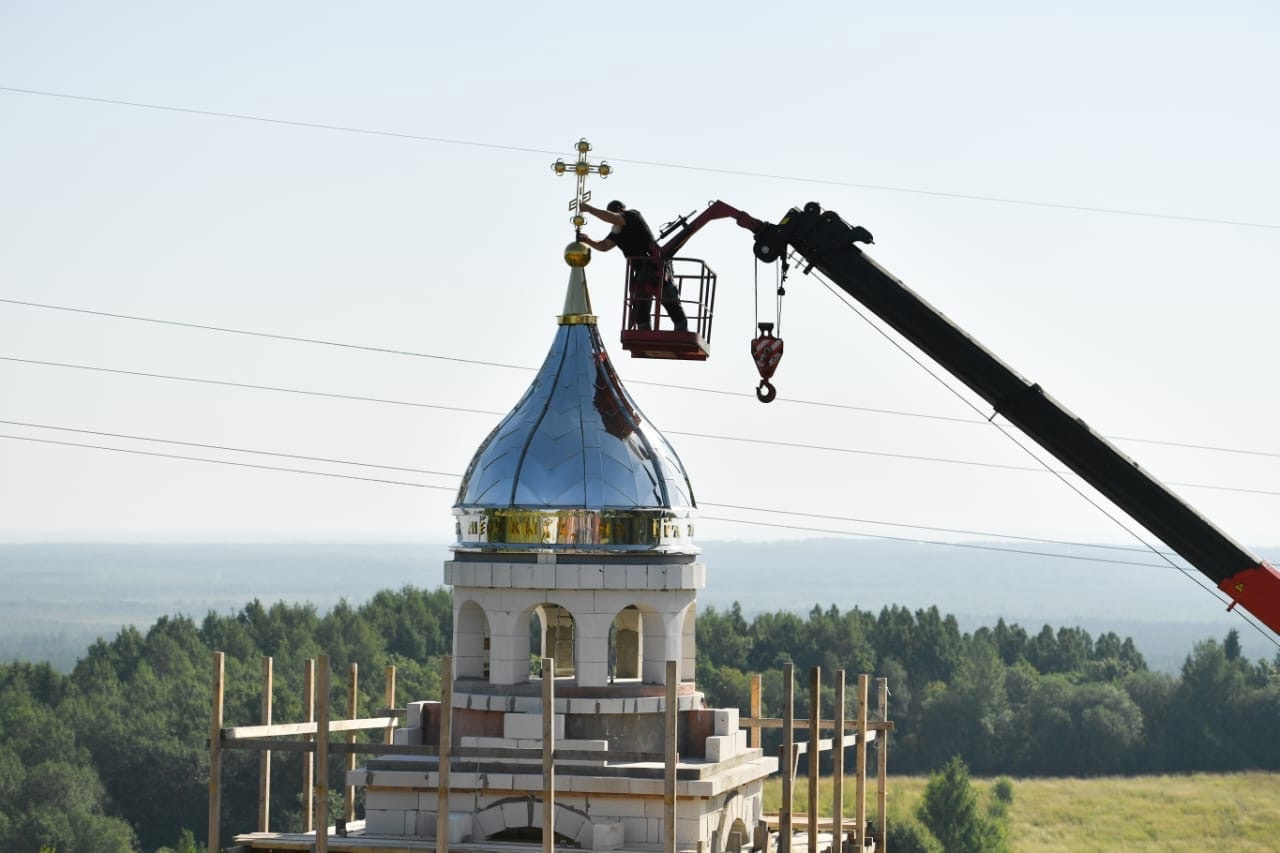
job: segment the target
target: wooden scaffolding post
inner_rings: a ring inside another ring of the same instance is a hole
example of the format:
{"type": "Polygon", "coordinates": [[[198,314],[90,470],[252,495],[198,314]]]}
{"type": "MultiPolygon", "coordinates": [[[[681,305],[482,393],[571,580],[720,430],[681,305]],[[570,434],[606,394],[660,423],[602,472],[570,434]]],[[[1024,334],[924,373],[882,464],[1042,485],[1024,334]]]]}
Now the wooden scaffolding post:
{"type": "Polygon", "coordinates": [[[844,786],[844,738],[846,718],[845,670],[837,670],[834,675],[834,705],[833,770],[832,813],[833,811],[832,848],[833,853],[840,853],[843,849],[843,808],[844,786]]]}
{"type": "MultiPolygon", "coordinates": [[[[385,699],[388,716],[394,719],[395,715],[393,711],[396,700],[396,667],[388,664],[385,669],[385,699]]],[[[385,743],[390,744],[394,743],[395,721],[389,724],[385,733],[385,743]]]]}
{"type": "Polygon", "coordinates": [[[213,674],[209,746],[210,750],[208,820],[208,850],[215,851],[220,849],[221,761],[221,731],[223,726],[224,694],[225,652],[213,652],[213,674]]]}
{"type": "Polygon", "coordinates": [[[555,777],[554,769],[555,721],[555,696],[554,683],[556,666],[554,658],[542,658],[542,704],[543,766],[544,785],[543,792],[542,837],[542,853],[554,853],[555,777]]]}
{"type": "MultiPolygon", "coordinates": [[[[753,719],[758,720],[762,717],[761,687],[762,676],[758,673],[753,673],[750,678],[750,714],[753,719]]],[[[749,747],[754,748],[761,748],[763,744],[763,731],[761,726],[755,725],[749,731],[749,747]]]]}
{"type": "Polygon", "coordinates": [[[810,672],[810,705],[808,743],[808,845],[809,853],[818,853],[819,845],[818,840],[819,820],[820,754],[821,750],[820,735],[821,668],[815,665],[810,672]]]}
{"type": "Polygon", "coordinates": [[[857,688],[857,720],[855,816],[856,830],[856,849],[861,849],[865,839],[866,805],[865,800],[866,768],[866,745],[868,730],[868,675],[859,673],[857,688]]]}
{"type": "Polygon", "coordinates": [[[453,656],[444,656],[441,662],[441,704],[440,708],[438,778],[438,797],[436,831],[436,853],[447,853],[448,847],[449,778],[451,763],[452,730],[453,678],[453,656]]]}
{"type": "MultiPolygon", "coordinates": [[[[887,773],[888,729],[887,725],[880,728],[877,740],[877,795],[878,827],[877,850],[881,853],[887,851],[887,773]]],[[[876,680],[878,695],[878,718],[883,723],[888,723],[888,704],[889,692],[886,678],[881,677],[876,680]]]]}
{"type": "MultiPolygon", "coordinates": [[[[260,754],[260,771],[258,825],[258,831],[264,833],[269,831],[271,756],[271,750],[263,750],[260,754]]],[[[269,655],[262,658],[262,678],[261,721],[263,725],[270,725],[272,721],[273,667],[273,660],[269,655]]]]}
{"type": "MultiPolygon", "coordinates": [[[[355,786],[348,784],[345,776],[356,768],[356,756],[353,750],[345,756],[344,765],[344,821],[353,822],[355,818],[355,786]]],[[[347,703],[347,720],[358,720],[358,665],[355,661],[349,664],[349,677],[347,703]]],[[[346,736],[346,742],[352,746],[356,740],[356,731],[349,731],[346,736]]]]}
{"type": "Polygon", "coordinates": [[[316,817],[315,838],[315,853],[327,853],[328,825],[329,785],[329,737],[331,678],[329,657],[321,654],[317,660],[317,687],[318,697],[315,765],[315,809],[316,817]]]}
{"type": "Polygon", "coordinates": [[[794,682],[793,663],[787,661],[783,666],[783,739],[780,764],[783,772],[782,783],[782,800],[779,818],[779,835],[777,847],[778,853],[790,853],[792,833],[792,812],[794,792],[795,741],[794,734],[794,682]]]}
{"type": "MultiPolygon", "coordinates": [[[[314,778],[315,754],[309,751],[302,754],[302,805],[303,833],[314,830],[314,778]]],[[[304,667],[303,698],[304,722],[310,723],[315,721],[315,659],[306,659],[304,667]]],[[[314,735],[308,733],[304,738],[309,741],[314,739],[314,735]]]]}
{"type": "Polygon", "coordinates": [[[679,680],[678,662],[674,660],[667,660],[665,674],[664,759],[665,764],[664,783],[664,796],[663,847],[664,853],[676,853],[678,836],[677,815],[677,768],[679,759],[677,749],[678,695],[679,680]]]}

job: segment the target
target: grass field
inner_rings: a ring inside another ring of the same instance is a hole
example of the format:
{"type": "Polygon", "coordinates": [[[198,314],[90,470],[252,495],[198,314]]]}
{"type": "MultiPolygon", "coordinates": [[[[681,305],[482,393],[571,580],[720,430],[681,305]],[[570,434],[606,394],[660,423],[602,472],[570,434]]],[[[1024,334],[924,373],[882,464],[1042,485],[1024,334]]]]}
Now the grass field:
{"type": "MultiPolygon", "coordinates": [[[[1280,851],[1280,774],[1243,773],[1224,775],[1195,774],[1180,776],[1111,777],[1092,779],[1014,779],[1014,799],[1009,811],[1010,839],[1014,850],[1048,852],[1116,850],[1125,851],[1280,851]]],[[[928,781],[925,777],[890,777],[888,787],[889,817],[913,814],[928,781]]],[[[766,784],[765,811],[775,813],[781,802],[781,781],[776,779],[766,784]]],[[[847,780],[843,813],[850,822],[854,813],[853,778],[847,780]]],[[[804,811],[807,803],[807,779],[797,779],[796,812],[804,811]]],[[[991,780],[976,779],[972,782],[984,807],[991,780]]],[[[822,779],[823,814],[829,814],[831,781],[822,779]]],[[[869,779],[867,814],[873,816],[875,809],[874,779],[869,779]]]]}

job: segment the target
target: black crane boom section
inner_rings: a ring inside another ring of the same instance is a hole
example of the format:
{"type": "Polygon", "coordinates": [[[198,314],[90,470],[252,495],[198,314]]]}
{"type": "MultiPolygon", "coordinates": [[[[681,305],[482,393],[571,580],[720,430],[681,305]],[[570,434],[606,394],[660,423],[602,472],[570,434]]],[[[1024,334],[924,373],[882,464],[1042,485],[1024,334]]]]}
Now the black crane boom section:
{"type": "Polygon", "coordinates": [[[777,225],[765,224],[755,228],[757,257],[768,262],[786,256],[788,246],[842,290],[861,303],[989,403],[999,413],[1165,543],[1266,624],[1280,634],[1280,573],[1224,533],[1038,386],[1025,379],[866,254],[855,243],[871,241],[865,229],[851,226],[835,213],[811,202],[802,209],[793,208],[777,225]]]}

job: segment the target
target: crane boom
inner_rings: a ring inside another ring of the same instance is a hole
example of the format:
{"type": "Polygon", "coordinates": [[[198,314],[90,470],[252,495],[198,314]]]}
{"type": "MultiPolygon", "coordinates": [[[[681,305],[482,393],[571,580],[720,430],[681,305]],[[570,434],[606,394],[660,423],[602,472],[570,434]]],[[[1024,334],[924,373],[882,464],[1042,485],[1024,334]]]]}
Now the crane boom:
{"type": "Polygon", "coordinates": [[[789,248],[983,398],[1000,414],[1168,545],[1229,596],[1275,632],[1280,634],[1280,572],[1228,536],[1034,383],[1029,382],[862,251],[855,243],[872,241],[866,229],[849,225],[833,211],[823,211],[816,202],[792,209],[777,225],[744,218],[736,220],[755,233],[755,255],[763,261],[785,260],[789,248]]]}

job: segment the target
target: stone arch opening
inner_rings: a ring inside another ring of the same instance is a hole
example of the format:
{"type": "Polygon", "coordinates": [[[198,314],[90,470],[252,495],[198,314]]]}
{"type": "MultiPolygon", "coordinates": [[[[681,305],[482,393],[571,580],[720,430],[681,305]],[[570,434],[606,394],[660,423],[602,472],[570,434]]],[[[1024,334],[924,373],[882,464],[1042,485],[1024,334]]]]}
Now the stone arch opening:
{"type": "MultiPolygon", "coordinates": [[[[576,676],[576,623],[571,611],[557,603],[545,602],[535,606],[530,622],[530,632],[534,631],[535,619],[541,658],[553,657],[555,664],[554,678],[571,678],[576,676]]],[[[541,661],[531,661],[531,673],[541,674],[541,661]]]]}
{"type": "MultiPolygon", "coordinates": [[[[542,841],[542,828],[538,826],[531,826],[527,827],[513,827],[504,829],[488,837],[485,841],[524,843],[538,843],[542,841]]],[[[576,838],[572,838],[558,831],[553,830],[554,844],[570,846],[576,845],[576,838]]]]}
{"type": "Polygon", "coordinates": [[[733,821],[725,835],[725,844],[724,849],[725,853],[741,853],[744,847],[749,847],[752,841],[745,822],[740,816],[733,821]]]}
{"type": "Polygon", "coordinates": [[[487,616],[481,606],[473,601],[466,601],[461,604],[458,612],[454,646],[455,673],[458,678],[488,679],[490,667],[490,634],[487,616]]]}
{"type": "Polygon", "coordinates": [[[760,792],[744,796],[740,789],[729,794],[721,807],[719,822],[711,837],[711,849],[718,853],[725,852],[740,853],[751,850],[754,845],[755,839],[749,827],[756,826],[762,815],[762,800],[760,792]]]}
{"type": "MultiPolygon", "coordinates": [[[[472,824],[485,841],[495,841],[541,842],[542,838],[542,803],[532,797],[502,799],[476,812],[472,824]]],[[[554,813],[553,836],[557,845],[580,846],[585,832],[589,834],[590,824],[586,813],[575,808],[556,803],[554,813]]]]}
{"type": "Polygon", "coordinates": [[[625,680],[637,680],[641,677],[642,655],[641,633],[643,618],[640,609],[635,605],[628,605],[616,614],[610,628],[609,643],[610,681],[625,680]]]}

